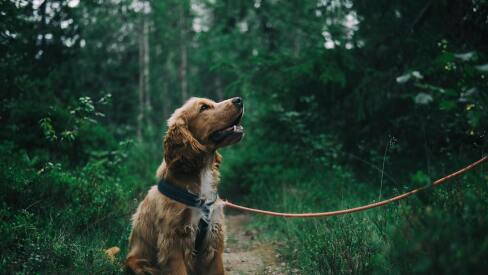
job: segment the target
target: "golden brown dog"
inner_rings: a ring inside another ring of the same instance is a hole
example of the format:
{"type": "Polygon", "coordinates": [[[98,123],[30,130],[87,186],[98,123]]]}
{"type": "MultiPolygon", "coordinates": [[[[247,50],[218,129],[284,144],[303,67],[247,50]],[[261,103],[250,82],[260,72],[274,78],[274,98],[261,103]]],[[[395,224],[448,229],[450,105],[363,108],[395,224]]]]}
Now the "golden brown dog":
{"type": "MultiPolygon", "coordinates": [[[[160,193],[154,185],[140,204],[132,219],[132,230],[129,240],[129,251],[126,261],[126,267],[135,274],[224,274],[222,254],[224,249],[224,216],[222,203],[218,200],[211,206],[207,233],[204,237],[201,251],[195,254],[195,240],[198,229],[198,223],[202,215],[201,210],[175,201],[160,193]]],[[[175,111],[168,121],[168,129],[164,141],[164,159],[157,171],[157,177],[175,186],[199,195],[201,199],[208,200],[217,196],[217,187],[219,180],[219,167],[221,159],[217,149],[240,141],[243,135],[243,129],[240,123],[243,113],[243,100],[237,97],[216,103],[208,99],[198,98],[191,98],[180,108],[175,111]]]]}

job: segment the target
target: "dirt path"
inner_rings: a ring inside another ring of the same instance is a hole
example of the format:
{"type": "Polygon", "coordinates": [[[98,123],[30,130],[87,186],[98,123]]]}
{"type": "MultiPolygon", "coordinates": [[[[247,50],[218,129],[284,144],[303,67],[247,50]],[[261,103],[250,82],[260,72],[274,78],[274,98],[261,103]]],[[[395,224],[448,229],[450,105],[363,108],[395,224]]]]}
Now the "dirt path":
{"type": "Polygon", "coordinates": [[[224,254],[224,261],[227,274],[231,275],[252,274],[291,274],[296,272],[289,271],[285,263],[280,262],[279,255],[274,249],[273,243],[265,243],[256,239],[257,232],[248,229],[246,225],[248,224],[250,218],[246,215],[226,215],[227,235],[227,239],[226,248],[224,254]]]}

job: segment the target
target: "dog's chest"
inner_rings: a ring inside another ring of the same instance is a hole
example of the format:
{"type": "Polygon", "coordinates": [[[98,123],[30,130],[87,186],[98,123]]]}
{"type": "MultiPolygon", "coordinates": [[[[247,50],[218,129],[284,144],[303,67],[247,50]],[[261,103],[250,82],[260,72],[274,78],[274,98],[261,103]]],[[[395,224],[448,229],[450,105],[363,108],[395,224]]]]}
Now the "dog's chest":
{"type": "Polygon", "coordinates": [[[213,199],[216,194],[216,184],[214,183],[214,179],[212,171],[209,167],[201,172],[200,179],[200,193],[202,198],[205,199],[213,199]]]}
{"type": "MultiPolygon", "coordinates": [[[[200,177],[200,193],[201,199],[206,200],[214,200],[217,195],[216,185],[214,182],[213,171],[209,168],[202,171],[200,177]]],[[[192,209],[192,215],[191,222],[194,226],[198,224],[203,215],[202,211],[198,209],[192,209]]],[[[210,225],[214,221],[213,217],[214,205],[210,206],[209,221],[210,225]]]]}

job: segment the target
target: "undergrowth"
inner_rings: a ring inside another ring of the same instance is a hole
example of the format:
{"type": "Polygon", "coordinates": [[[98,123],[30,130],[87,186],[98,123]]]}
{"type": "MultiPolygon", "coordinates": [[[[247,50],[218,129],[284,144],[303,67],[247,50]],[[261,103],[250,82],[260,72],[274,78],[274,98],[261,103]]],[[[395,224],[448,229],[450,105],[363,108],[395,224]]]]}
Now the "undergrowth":
{"type": "MultiPolygon", "coordinates": [[[[121,272],[121,257],[117,257],[117,262],[112,264],[104,254],[104,250],[115,245],[122,248],[121,256],[125,254],[130,226],[129,219],[140,197],[153,182],[152,169],[146,165],[151,148],[124,143],[117,145],[114,150],[102,152],[92,157],[83,165],[71,169],[62,163],[46,161],[17,148],[12,143],[4,142],[0,144],[0,183],[1,187],[0,232],[2,236],[0,270],[5,274],[30,274],[34,273],[55,274],[106,274],[121,272]]],[[[151,158],[150,163],[156,163],[151,158]]]]}
{"type": "MultiPolygon", "coordinates": [[[[280,254],[293,266],[304,274],[481,274],[488,271],[484,261],[488,256],[488,239],[484,233],[488,230],[486,215],[488,208],[487,192],[488,180],[481,167],[444,185],[399,202],[364,212],[326,218],[295,219],[261,216],[255,216],[255,225],[266,240],[273,240],[281,244],[280,254]]],[[[240,198],[248,205],[282,212],[319,212],[336,210],[359,206],[378,200],[379,183],[373,180],[369,182],[358,180],[352,168],[326,161],[318,164],[312,160],[303,165],[300,160],[284,165],[280,161],[286,162],[290,155],[271,154],[274,161],[268,166],[266,155],[257,164],[239,163],[246,172],[235,176],[227,170],[223,178],[235,184],[243,184],[251,186],[249,195],[240,198]]],[[[428,183],[430,179],[421,171],[417,171],[402,185],[389,184],[383,188],[383,198],[391,197],[428,183]]],[[[228,152],[228,158],[233,169],[239,169],[233,163],[241,153],[228,152]]],[[[464,163],[449,164],[451,170],[462,167],[464,163]]],[[[252,151],[247,147],[246,152],[252,155],[252,151]]],[[[300,154],[293,154],[298,159],[300,154]]],[[[441,176],[441,171],[434,174],[441,176]]]]}

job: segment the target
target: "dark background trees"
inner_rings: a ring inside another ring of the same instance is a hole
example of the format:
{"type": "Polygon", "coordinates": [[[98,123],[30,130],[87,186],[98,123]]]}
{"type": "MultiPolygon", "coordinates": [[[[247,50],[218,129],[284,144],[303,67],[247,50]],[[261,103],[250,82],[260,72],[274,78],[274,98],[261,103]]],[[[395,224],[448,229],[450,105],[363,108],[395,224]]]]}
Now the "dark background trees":
{"type": "MultiPolygon", "coordinates": [[[[245,97],[247,137],[239,145],[225,150],[223,195],[261,207],[294,211],[344,208],[398,193],[413,186],[423,184],[486,153],[488,102],[488,5],[485,0],[461,1],[250,1],[38,0],[34,1],[10,0],[0,2],[0,71],[1,79],[0,134],[2,202],[0,232],[3,236],[1,269],[16,272],[45,272],[60,270],[82,273],[118,270],[111,264],[95,256],[105,247],[126,245],[128,218],[137,200],[154,180],[152,175],[161,158],[161,139],[168,115],[190,96],[203,96],[217,100],[236,95],[245,97]]],[[[277,220],[259,219],[255,222],[272,236],[289,238],[282,254],[305,272],[328,273],[481,272],[486,258],[486,175],[481,170],[447,187],[393,207],[338,219],[287,223],[277,220]]]]}

